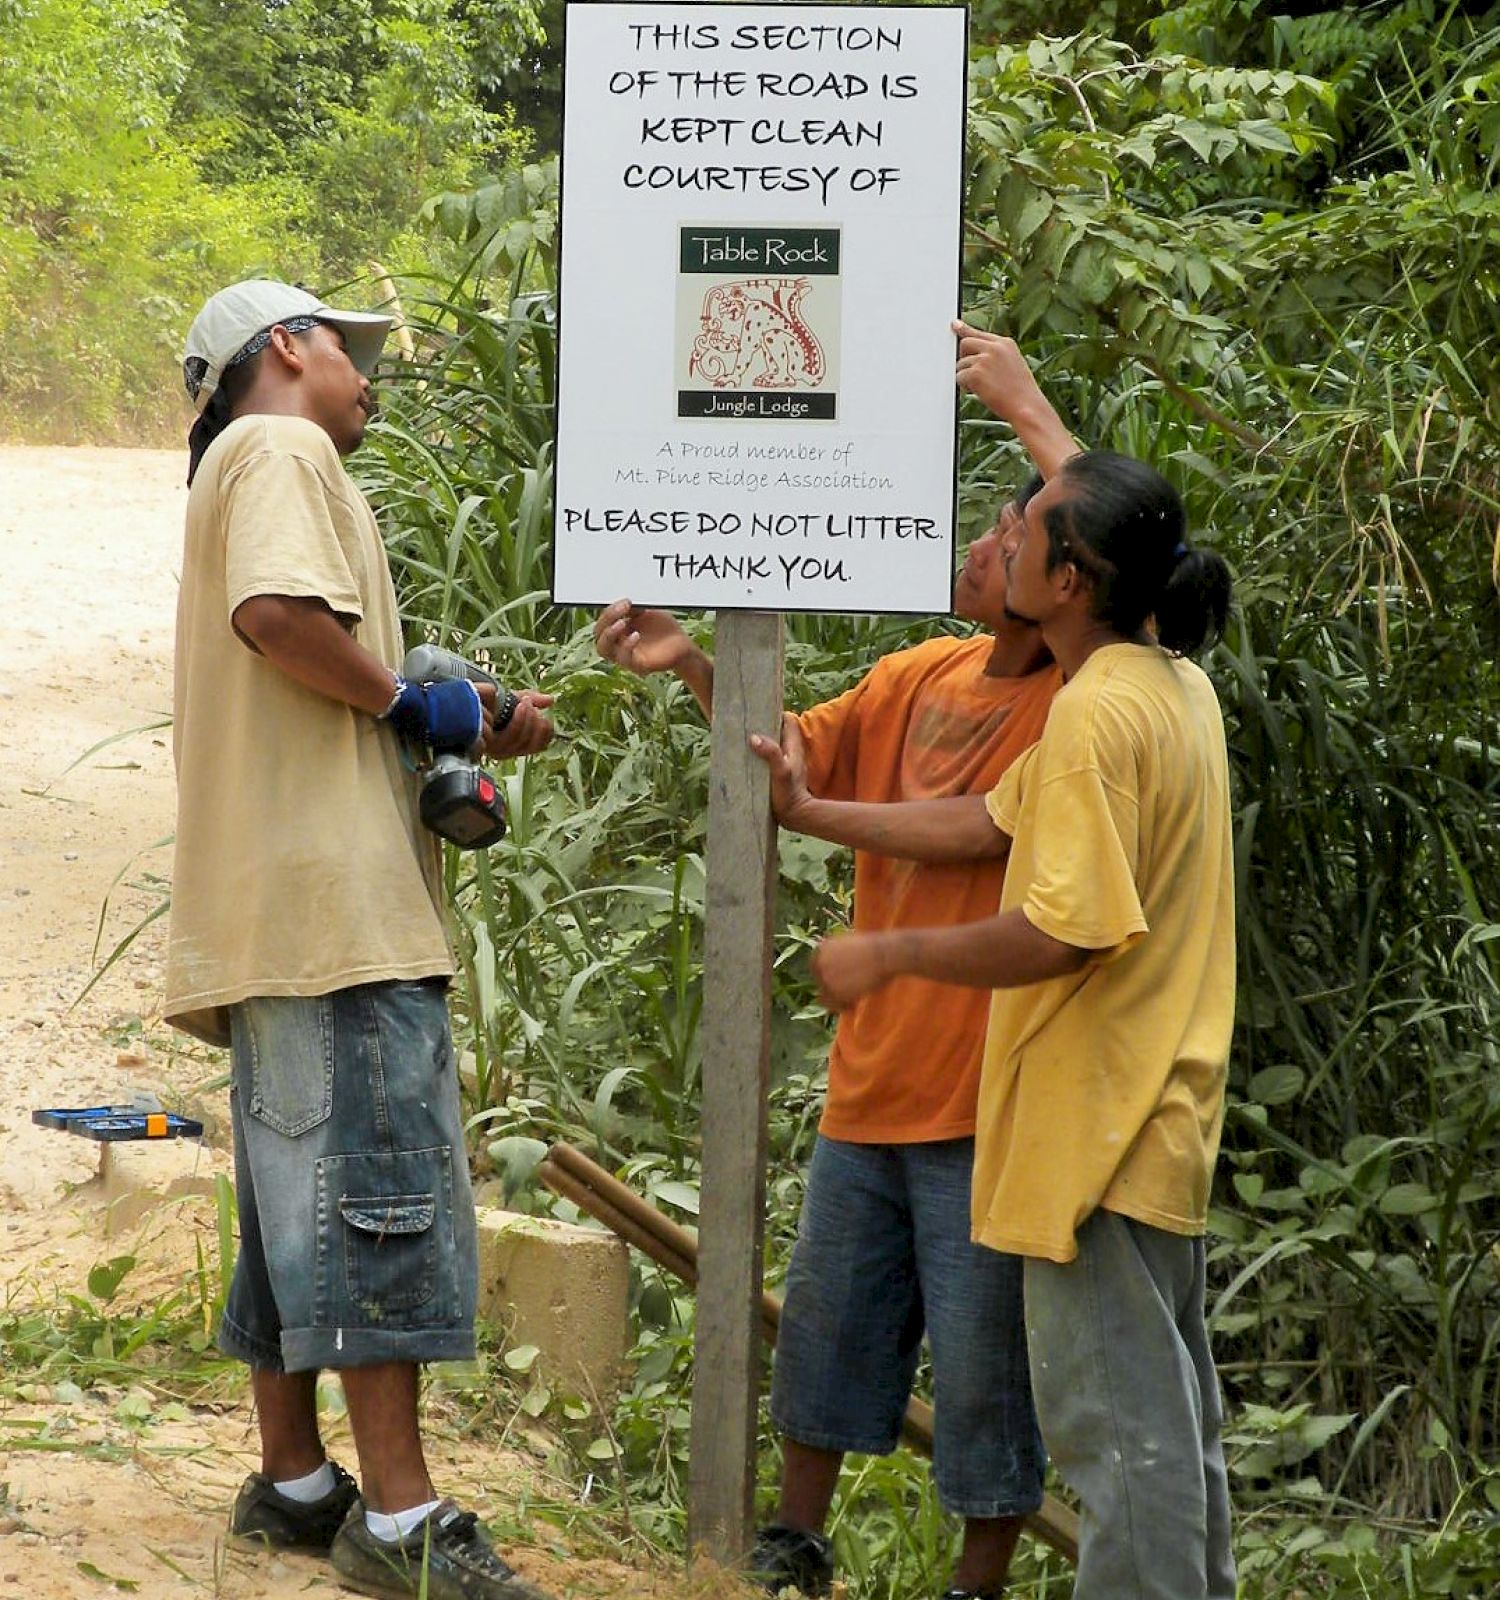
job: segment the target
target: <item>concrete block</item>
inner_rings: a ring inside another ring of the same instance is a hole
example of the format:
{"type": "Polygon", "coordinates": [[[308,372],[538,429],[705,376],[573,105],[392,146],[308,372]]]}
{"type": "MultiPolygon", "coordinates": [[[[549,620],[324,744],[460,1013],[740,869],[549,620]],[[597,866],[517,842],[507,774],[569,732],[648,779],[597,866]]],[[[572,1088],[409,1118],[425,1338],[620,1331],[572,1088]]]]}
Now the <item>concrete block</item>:
{"type": "Polygon", "coordinates": [[[136,1226],[150,1212],[165,1202],[192,1195],[213,1196],[217,1171],[225,1170],[224,1159],[196,1140],[170,1139],[106,1142],[101,1146],[100,1175],[104,1205],[104,1236],[110,1239],[136,1226]]]}
{"type": "Polygon", "coordinates": [[[627,1247],[607,1231],[482,1207],[477,1211],[480,1267],[480,1314],[507,1330],[510,1345],[535,1345],[539,1351],[538,1364],[547,1380],[584,1397],[610,1398],[618,1387],[628,1346],[627,1308],[629,1265],[627,1247]]]}

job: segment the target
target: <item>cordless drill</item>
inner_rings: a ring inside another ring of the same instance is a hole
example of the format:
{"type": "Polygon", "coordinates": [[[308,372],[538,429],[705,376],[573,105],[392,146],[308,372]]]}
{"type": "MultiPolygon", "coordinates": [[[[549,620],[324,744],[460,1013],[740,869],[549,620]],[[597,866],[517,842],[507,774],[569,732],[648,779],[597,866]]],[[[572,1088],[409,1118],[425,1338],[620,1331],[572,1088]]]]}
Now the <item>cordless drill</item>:
{"type": "MultiPolygon", "coordinates": [[[[485,849],[504,837],[506,822],[504,802],[496,779],[464,754],[434,751],[423,767],[419,803],[420,819],[427,828],[462,849],[485,849]]],[[[503,727],[516,707],[514,692],[504,690],[490,673],[453,652],[426,643],[410,650],[403,661],[402,676],[413,684],[465,679],[477,684],[490,684],[497,690],[496,729],[503,727]]]]}

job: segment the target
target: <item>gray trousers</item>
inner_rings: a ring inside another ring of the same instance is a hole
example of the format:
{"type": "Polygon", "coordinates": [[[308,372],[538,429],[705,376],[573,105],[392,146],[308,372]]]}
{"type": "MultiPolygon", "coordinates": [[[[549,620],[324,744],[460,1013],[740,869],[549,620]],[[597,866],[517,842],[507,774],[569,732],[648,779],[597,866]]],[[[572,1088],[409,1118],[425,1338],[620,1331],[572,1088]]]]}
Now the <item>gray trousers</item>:
{"type": "Polygon", "coordinates": [[[1178,1236],[1101,1209],[1078,1229],[1078,1257],[1066,1266],[1028,1257],[1024,1285],[1029,1354],[1037,1413],[1048,1454],[1082,1503],[1081,1546],[1074,1600],[1234,1600],[1237,1585],[1231,1548],[1228,1488],[1221,1443],[1222,1409],[1205,1326],[1205,1257],[1203,1239],[1178,1236]]]}

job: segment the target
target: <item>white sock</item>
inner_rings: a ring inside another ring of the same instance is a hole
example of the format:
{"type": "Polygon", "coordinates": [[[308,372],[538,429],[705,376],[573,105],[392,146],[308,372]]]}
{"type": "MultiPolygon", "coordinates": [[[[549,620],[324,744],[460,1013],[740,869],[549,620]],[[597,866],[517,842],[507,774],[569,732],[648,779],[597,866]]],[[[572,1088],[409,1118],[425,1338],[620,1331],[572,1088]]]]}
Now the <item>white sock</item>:
{"type": "Polygon", "coordinates": [[[275,1481],[274,1486],[280,1494],[299,1503],[310,1504],[319,1501],[332,1491],[336,1481],[331,1464],[325,1460],[320,1466],[310,1473],[296,1479],[275,1481]]]}
{"type": "Polygon", "coordinates": [[[366,1509],[365,1518],[368,1530],[378,1539],[393,1543],[402,1539],[417,1527],[439,1507],[442,1501],[437,1499],[389,1515],[366,1509]]]}

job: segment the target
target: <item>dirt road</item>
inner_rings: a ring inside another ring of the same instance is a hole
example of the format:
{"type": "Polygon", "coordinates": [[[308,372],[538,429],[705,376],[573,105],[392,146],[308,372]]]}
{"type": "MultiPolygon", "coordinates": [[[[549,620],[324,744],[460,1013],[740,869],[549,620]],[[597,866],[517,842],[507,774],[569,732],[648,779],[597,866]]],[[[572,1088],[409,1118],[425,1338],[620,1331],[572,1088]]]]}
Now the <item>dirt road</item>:
{"type": "MultiPolygon", "coordinates": [[[[33,1107],[124,1101],[143,1091],[223,1120],[222,1061],[162,1028],[158,1020],[165,920],[149,925],[82,1002],[97,939],[106,954],[161,903],[170,866],[173,794],[167,712],[185,461],[177,451],[0,448],[0,1032],[0,1318],[34,1313],[40,1341],[74,1296],[97,1308],[88,1272],[111,1258],[134,1257],[114,1305],[129,1311],[195,1284],[198,1259],[216,1260],[214,1199],[200,1193],[153,1212],[140,1226],[106,1240],[95,1144],[31,1126],[33,1107]],[[126,734],[80,761],[93,745],[126,734]]],[[[253,1420],[238,1380],[208,1401],[184,1405],[117,1372],[101,1383],[64,1351],[47,1372],[0,1372],[0,1596],[94,1600],[108,1591],[171,1600],[201,1589],[228,1600],[342,1593],[324,1562],[304,1557],[269,1557],[225,1547],[225,1514],[237,1482],[257,1461],[253,1420]]],[[[464,1398],[438,1395],[429,1410],[438,1483],[490,1518],[512,1523],[516,1493],[564,1497],[568,1486],[549,1476],[545,1440],[521,1455],[469,1437],[464,1398]]],[[[514,1564],[558,1596],[670,1600],[729,1588],[620,1567],[588,1547],[571,1554],[545,1522],[530,1524],[532,1544],[507,1547],[514,1564]]],[[[191,1151],[188,1180],[227,1170],[222,1150],[191,1151]]],[[[329,1432],[335,1453],[355,1465],[331,1382],[329,1432]]]]}

